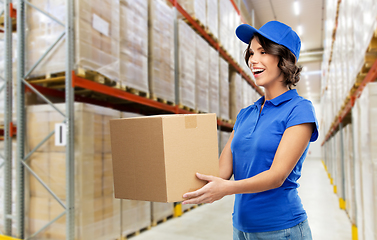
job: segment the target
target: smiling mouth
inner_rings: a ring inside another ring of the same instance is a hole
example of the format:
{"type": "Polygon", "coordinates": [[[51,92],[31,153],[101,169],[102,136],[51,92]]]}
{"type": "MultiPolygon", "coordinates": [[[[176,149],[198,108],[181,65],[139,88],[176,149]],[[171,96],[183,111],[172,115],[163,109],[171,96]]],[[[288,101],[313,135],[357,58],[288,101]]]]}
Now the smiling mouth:
{"type": "Polygon", "coordinates": [[[259,75],[265,71],[264,69],[253,69],[252,71],[254,75],[255,76],[259,75]]]}

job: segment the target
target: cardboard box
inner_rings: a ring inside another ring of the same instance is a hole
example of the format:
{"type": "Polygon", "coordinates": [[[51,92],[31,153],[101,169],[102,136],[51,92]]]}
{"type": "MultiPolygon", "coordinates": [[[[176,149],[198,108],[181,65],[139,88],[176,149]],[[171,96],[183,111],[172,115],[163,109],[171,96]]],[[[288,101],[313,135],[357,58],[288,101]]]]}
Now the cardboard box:
{"type": "Polygon", "coordinates": [[[182,195],[187,192],[196,190],[205,185],[206,181],[199,180],[196,176],[196,172],[209,175],[218,176],[219,172],[216,114],[197,114],[181,115],[175,114],[110,120],[111,140],[114,181],[114,192],[116,198],[161,202],[178,202],[183,200],[182,195]]]}

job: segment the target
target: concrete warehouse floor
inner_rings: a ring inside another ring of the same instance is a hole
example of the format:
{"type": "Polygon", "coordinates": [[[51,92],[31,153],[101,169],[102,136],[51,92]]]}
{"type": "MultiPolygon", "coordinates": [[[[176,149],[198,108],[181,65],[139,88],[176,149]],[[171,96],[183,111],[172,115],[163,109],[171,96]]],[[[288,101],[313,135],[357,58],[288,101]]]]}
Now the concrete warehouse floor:
{"type": "MultiPolygon", "coordinates": [[[[339,208],[339,202],[337,197],[334,193],[326,172],[322,163],[319,159],[306,159],[303,167],[302,176],[299,182],[301,185],[299,189],[299,193],[305,208],[309,217],[309,222],[312,231],[313,239],[330,240],[352,240],[351,225],[345,211],[339,208]]],[[[150,230],[143,232],[139,235],[131,238],[133,240],[196,240],[228,240],[232,239],[232,215],[234,196],[228,196],[212,204],[206,204],[184,214],[181,217],[169,220],[166,222],[158,225],[150,230]]]]}

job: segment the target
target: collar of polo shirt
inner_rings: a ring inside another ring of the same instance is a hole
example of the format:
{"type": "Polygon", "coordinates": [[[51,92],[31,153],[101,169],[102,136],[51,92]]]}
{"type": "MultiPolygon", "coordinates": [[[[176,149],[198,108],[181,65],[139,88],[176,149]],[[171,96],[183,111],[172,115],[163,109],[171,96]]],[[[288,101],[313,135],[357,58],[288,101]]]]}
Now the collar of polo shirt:
{"type": "MultiPolygon", "coordinates": [[[[275,106],[277,106],[284,102],[291,100],[294,97],[298,95],[297,90],[295,89],[291,89],[293,90],[289,90],[286,92],[273,99],[267,101],[270,102],[275,106]]],[[[262,105],[264,101],[265,97],[266,96],[262,96],[256,103],[259,105],[262,105]]]]}

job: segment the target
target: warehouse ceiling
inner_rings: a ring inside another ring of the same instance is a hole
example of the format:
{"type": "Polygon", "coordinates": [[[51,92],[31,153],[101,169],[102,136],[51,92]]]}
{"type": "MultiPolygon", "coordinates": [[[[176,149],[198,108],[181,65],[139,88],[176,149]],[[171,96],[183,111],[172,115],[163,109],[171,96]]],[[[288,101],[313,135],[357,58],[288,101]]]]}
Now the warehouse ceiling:
{"type": "Polygon", "coordinates": [[[313,101],[319,101],[321,94],[321,70],[323,50],[324,32],[324,0],[242,0],[248,14],[244,15],[245,21],[251,23],[254,21],[255,28],[259,28],[268,21],[275,20],[280,21],[292,27],[300,36],[302,42],[302,46],[299,60],[299,64],[303,67],[302,75],[301,79],[296,88],[300,95],[313,101]],[[254,15],[251,13],[254,8],[254,15]]]}

